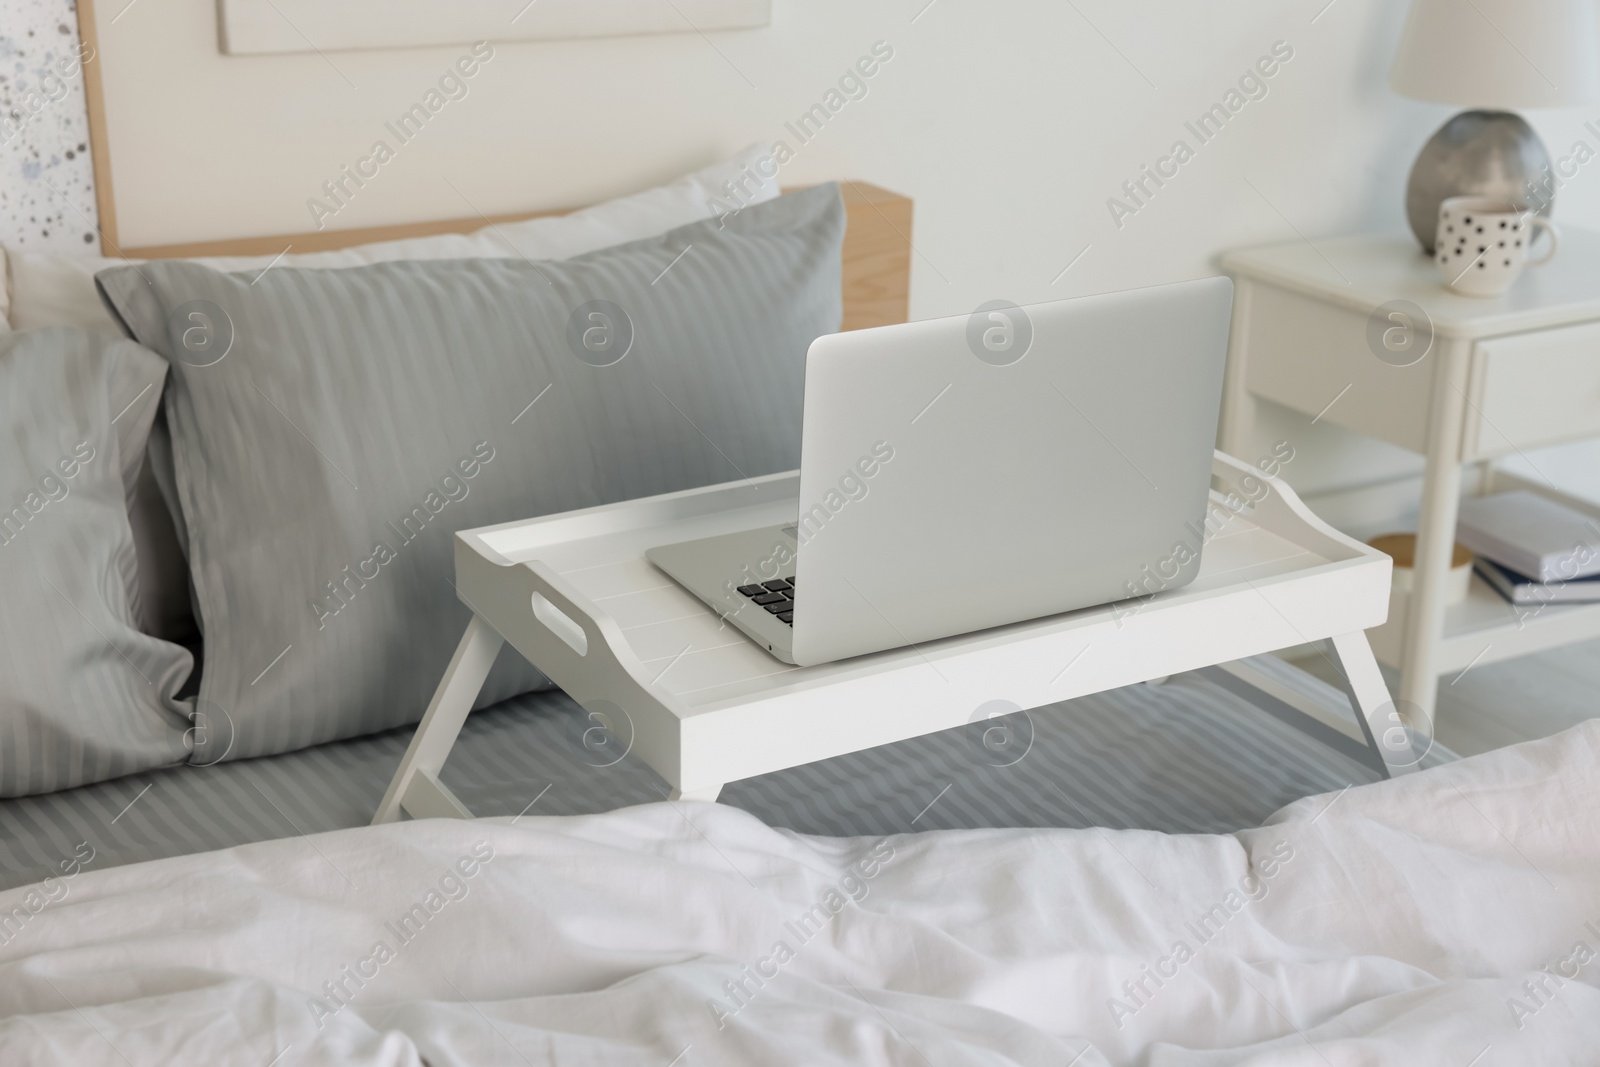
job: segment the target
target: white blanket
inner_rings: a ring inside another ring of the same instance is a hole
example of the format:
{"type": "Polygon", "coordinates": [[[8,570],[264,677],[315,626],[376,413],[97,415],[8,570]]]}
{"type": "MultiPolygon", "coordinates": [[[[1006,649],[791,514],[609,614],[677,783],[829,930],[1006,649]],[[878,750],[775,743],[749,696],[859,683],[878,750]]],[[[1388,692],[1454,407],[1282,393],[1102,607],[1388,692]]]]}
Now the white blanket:
{"type": "Polygon", "coordinates": [[[64,877],[0,897],[0,1064],[222,1065],[739,1064],[1298,1064],[1600,1064],[1600,721],[1561,735],[1405,778],[1296,802],[1260,828],[1225,837],[1101,831],[957,831],[848,841],[778,832],[725,805],[663,803],[581,818],[417,822],[285,840],[115,869],[64,856],[64,877]]]}

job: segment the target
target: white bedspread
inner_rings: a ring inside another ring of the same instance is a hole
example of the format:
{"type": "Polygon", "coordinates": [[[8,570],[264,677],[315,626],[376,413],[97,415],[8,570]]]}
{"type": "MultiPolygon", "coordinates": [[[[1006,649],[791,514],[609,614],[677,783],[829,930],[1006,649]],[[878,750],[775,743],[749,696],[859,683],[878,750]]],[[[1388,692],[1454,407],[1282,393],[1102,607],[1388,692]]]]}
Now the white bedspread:
{"type": "Polygon", "coordinates": [[[836,841],[778,832],[727,806],[663,803],[587,818],[422,822],[333,833],[77,875],[0,898],[0,1064],[236,1065],[723,1064],[1307,1064],[1600,1064],[1600,721],[1562,735],[1395,781],[1297,802],[1260,828],[1233,836],[1173,837],[1136,831],[964,831],[836,841]]]}

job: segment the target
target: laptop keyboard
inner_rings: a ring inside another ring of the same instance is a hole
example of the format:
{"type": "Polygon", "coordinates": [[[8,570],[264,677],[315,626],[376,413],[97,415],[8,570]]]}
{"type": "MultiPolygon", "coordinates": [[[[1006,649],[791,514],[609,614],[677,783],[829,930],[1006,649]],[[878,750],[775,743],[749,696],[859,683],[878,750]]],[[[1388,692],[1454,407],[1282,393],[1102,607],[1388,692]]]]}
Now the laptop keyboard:
{"type": "Polygon", "coordinates": [[[795,578],[790,577],[737,587],[737,591],[742,595],[775,616],[778,620],[792,627],[795,591],[795,578]]]}

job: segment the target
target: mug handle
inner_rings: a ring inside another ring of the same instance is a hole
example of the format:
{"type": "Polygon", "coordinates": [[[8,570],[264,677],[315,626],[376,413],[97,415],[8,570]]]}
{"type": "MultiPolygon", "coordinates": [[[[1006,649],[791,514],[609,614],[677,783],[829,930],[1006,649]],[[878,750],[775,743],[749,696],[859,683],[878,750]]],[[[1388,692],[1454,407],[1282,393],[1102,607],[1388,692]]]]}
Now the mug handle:
{"type": "Polygon", "coordinates": [[[1533,234],[1539,229],[1543,229],[1548,239],[1548,249],[1540,259],[1527,259],[1527,265],[1532,266],[1541,265],[1550,261],[1557,252],[1559,242],[1557,229],[1553,224],[1543,217],[1534,216],[1529,219],[1530,227],[1529,245],[1531,249],[1533,234]]]}

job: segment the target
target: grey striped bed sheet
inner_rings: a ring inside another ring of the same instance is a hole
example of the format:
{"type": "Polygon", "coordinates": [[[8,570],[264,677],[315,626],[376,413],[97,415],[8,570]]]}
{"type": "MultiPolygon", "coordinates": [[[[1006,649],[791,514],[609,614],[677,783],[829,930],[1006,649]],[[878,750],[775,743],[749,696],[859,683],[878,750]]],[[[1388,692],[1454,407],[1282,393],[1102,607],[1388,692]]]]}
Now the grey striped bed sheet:
{"type": "MultiPolygon", "coordinates": [[[[1183,675],[1161,686],[1140,685],[1040,708],[1007,720],[1010,737],[983,736],[995,722],[964,727],[730,784],[720,798],[774,825],[812,834],[848,836],[979,826],[1148,828],[1172,833],[1227,832],[1254,825],[1293,799],[1375,780],[1375,772],[1300,733],[1198,675],[1183,675]]],[[[32,883],[50,875],[85,842],[95,850],[89,869],[366,824],[413,732],[405,728],[283,755],[213,766],[163,769],[62,792],[0,802],[0,889],[32,883]]],[[[470,717],[441,777],[477,815],[592,813],[665,798],[667,785],[633,756],[602,767],[582,738],[594,722],[562,692],[550,691],[516,697],[470,717]]],[[[1324,683],[1284,666],[1285,676],[1300,688],[1333,692],[1324,683]]],[[[1436,747],[1424,765],[1456,757],[1436,747]]]]}

